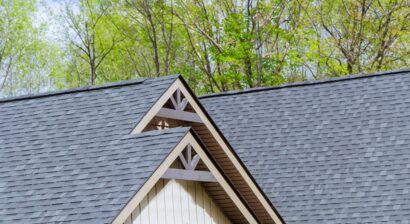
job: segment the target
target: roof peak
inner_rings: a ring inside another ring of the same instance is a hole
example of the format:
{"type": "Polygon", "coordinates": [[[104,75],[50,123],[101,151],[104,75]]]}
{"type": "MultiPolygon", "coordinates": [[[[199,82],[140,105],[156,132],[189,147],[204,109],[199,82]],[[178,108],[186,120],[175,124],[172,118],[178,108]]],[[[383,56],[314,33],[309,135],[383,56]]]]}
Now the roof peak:
{"type": "Polygon", "coordinates": [[[125,86],[140,84],[144,83],[145,81],[162,79],[164,78],[179,77],[179,75],[173,75],[169,76],[164,76],[157,78],[149,78],[141,77],[134,79],[127,80],[123,81],[106,83],[104,84],[94,85],[90,85],[74,88],[72,88],[64,90],[54,91],[50,91],[42,93],[24,95],[11,97],[0,98],[0,103],[3,103],[17,101],[32,99],[48,97],[52,96],[69,94],[74,93],[90,91],[105,89],[118,87],[125,86]]]}
{"type": "Polygon", "coordinates": [[[236,95],[256,92],[273,90],[286,88],[290,88],[302,86],[316,85],[337,82],[359,79],[375,77],[383,75],[392,75],[410,72],[410,68],[402,68],[404,69],[399,69],[383,71],[379,72],[367,73],[360,73],[346,76],[342,77],[330,78],[319,80],[299,82],[283,84],[283,85],[272,86],[252,88],[241,90],[231,91],[218,93],[208,94],[198,97],[202,99],[223,96],[236,95]]]}

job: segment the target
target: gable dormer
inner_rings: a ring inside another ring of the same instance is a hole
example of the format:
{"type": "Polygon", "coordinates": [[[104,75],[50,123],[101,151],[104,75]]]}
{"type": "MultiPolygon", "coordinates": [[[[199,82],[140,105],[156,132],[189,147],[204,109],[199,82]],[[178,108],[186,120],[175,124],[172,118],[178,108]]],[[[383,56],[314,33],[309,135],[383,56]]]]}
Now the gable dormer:
{"type": "MultiPolygon", "coordinates": [[[[162,95],[155,103],[142,119],[138,123],[132,132],[133,134],[159,129],[179,127],[190,127],[204,147],[204,151],[208,153],[210,157],[214,159],[217,166],[226,177],[229,184],[233,186],[239,197],[249,209],[252,215],[258,223],[284,223],[270,201],[262,191],[227,141],[189,88],[183,79],[180,76],[162,95]]],[[[210,196],[216,198],[215,202],[223,207],[228,203],[224,203],[225,198],[218,199],[219,190],[214,190],[213,182],[203,182],[202,185],[208,192],[210,196]]]]}

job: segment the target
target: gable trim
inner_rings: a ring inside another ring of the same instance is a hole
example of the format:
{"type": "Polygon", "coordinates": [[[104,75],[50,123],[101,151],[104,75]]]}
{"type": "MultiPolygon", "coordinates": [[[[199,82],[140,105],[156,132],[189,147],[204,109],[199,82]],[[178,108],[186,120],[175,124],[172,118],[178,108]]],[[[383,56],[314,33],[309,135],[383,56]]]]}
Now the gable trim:
{"type": "Polygon", "coordinates": [[[161,164],[137,192],[130,200],[127,204],[115,218],[112,222],[112,224],[123,224],[129,216],[149,192],[152,188],[164,174],[171,165],[178,157],[185,147],[190,144],[195,151],[224,190],[226,194],[230,197],[239,210],[249,223],[254,224],[258,223],[252,213],[242,201],[239,197],[236,192],[227,181],[214,163],[209,157],[204,149],[198,142],[191,132],[188,132],[171,152],[164,160],[161,164]]]}
{"type": "Polygon", "coordinates": [[[134,134],[141,133],[148,124],[158,113],[163,106],[177,89],[179,89],[196,113],[200,118],[202,122],[208,129],[216,140],[245,181],[265,209],[276,224],[280,224],[285,223],[283,219],[274,207],[271,202],[258,185],[244,165],[240,160],[237,154],[232,149],[228,142],[214,123],[206,111],[199,102],[192,91],[189,88],[183,79],[180,76],[160,98],[138,124],[132,132],[134,134]]]}

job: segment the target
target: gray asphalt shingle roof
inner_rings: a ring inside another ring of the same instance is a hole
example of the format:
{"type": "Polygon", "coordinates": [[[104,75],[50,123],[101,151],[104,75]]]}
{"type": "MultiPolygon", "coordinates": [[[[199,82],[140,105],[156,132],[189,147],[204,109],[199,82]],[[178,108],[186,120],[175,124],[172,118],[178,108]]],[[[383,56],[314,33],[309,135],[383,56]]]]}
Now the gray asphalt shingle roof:
{"type": "Polygon", "coordinates": [[[176,76],[152,80],[140,80],[113,85],[109,88],[103,87],[91,87],[88,91],[74,90],[62,93],[39,95],[32,98],[19,98],[0,100],[0,223],[72,223],[95,224],[110,223],[166,156],[186,133],[189,129],[181,128],[151,132],[134,135],[129,134],[138,121],[176,78],[176,76]]]}
{"type": "Polygon", "coordinates": [[[199,99],[269,198],[287,223],[410,223],[410,69],[363,76],[357,76],[313,83],[293,84],[284,86],[207,96],[199,99]]]}
{"type": "MultiPolygon", "coordinates": [[[[410,88],[410,69],[382,74],[290,85],[209,96],[199,99],[287,223],[410,223],[410,88]]],[[[152,173],[164,158],[187,132],[188,128],[179,128],[133,135],[128,134],[142,117],[177,77],[173,76],[157,79],[145,79],[105,86],[89,87],[57,93],[7,99],[0,99],[0,223],[78,223],[91,224],[110,223],[126,203],[152,173]]]]}

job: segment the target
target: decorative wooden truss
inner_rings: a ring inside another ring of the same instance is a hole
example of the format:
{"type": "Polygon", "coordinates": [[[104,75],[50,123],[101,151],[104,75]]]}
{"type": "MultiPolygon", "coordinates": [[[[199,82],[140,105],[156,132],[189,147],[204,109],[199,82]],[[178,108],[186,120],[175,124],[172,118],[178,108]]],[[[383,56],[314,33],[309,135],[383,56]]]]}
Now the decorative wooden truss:
{"type": "Polygon", "coordinates": [[[177,89],[174,94],[172,94],[169,100],[172,103],[173,109],[164,107],[160,109],[156,115],[158,117],[173,119],[183,121],[194,122],[199,123],[203,123],[201,119],[197,114],[193,112],[185,111],[186,108],[188,104],[188,100],[183,96],[180,89],[177,89]]]}
{"type": "Polygon", "coordinates": [[[184,169],[172,168],[168,168],[166,172],[163,174],[162,178],[167,179],[176,179],[193,181],[208,182],[218,182],[214,177],[211,172],[207,171],[199,170],[195,170],[201,158],[198,154],[194,155],[192,153],[192,146],[188,145],[184,151],[179,154],[179,159],[182,164],[184,169]]]}

